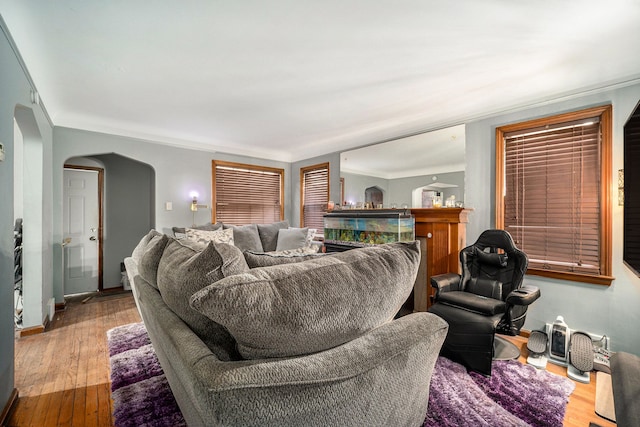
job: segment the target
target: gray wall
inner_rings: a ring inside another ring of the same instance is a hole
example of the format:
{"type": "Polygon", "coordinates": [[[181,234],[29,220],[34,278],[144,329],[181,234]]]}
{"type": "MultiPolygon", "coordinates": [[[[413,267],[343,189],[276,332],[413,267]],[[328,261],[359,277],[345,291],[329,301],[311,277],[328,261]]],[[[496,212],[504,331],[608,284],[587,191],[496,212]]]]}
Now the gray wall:
{"type": "MultiPolygon", "coordinates": [[[[635,330],[640,321],[640,280],[624,264],[622,258],[623,236],[623,208],[614,202],[612,212],[613,275],[616,279],[611,286],[603,286],[556,280],[533,276],[526,276],[526,282],[540,287],[543,296],[531,306],[525,326],[529,330],[540,328],[547,322],[552,322],[559,315],[563,315],[570,328],[608,335],[612,340],[613,349],[640,354],[640,334],[635,330]]],[[[640,99],[640,83],[631,86],[614,88],[590,95],[574,96],[568,99],[469,123],[466,127],[466,205],[473,208],[467,229],[467,242],[474,242],[482,231],[495,225],[495,130],[498,126],[608,103],[613,104],[613,150],[612,181],[617,187],[617,170],[623,168],[623,125],[640,99]]]]}
{"type": "Polygon", "coordinates": [[[121,283],[120,264],[125,257],[129,256],[139,241],[141,236],[154,227],[155,221],[155,172],[149,165],[114,154],[95,156],[105,164],[105,205],[103,237],[103,288],[119,287],[121,283]]]}
{"type": "MultiPolygon", "coordinates": [[[[43,322],[45,315],[44,307],[51,294],[50,283],[52,271],[51,266],[51,223],[49,213],[51,208],[51,189],[50,182],[47,178],[51,171],[50,165],[52,137],[52,128],[41,106],[30,103],[31,84],[28,77],[21,65],[14,51],[4,23],[0,18],[0,61],[2,78],[0,78],[0,142],[4,145],[5,160],[0,163],[0,231],[0,349],[0,409],[4,408],[11,396],[14,386],[14,341],[15,337],[13,311],[13,278],[14,178],[14,117],[17,107],[22,106],[23,117],[20,126],[28,127],[24,138],[39,146],[43,179],[38,183],[39,191],[38,207],[32,214],[36,219],[32,227],[35,232],[34,256],[39,259],[40,264],[35,281],[37,289],[30,289],[31,294],[36,296],[30,304],[30,317],[38,320],[39,325],[43,322]]],[[[31,159],[25,157],[25,163],[31,159]]]]}

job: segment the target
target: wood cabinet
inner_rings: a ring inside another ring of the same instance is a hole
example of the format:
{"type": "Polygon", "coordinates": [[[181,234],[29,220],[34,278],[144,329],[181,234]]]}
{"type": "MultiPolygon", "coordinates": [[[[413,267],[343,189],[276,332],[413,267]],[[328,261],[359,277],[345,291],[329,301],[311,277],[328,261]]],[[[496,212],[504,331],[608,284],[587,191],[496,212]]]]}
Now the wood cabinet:
{"type": "Polygon", "coordinates": [[[422,259],[419,273],[414,288],[414,302],[413,311],[426,311],[431,304],[431,297],[434,293],[430,281],[431,276],[449,272],[460,272],[459,253],[466,245],[466,225],[471,209],[459,208],[431,208],[427,209],[410,209],[415,218],[415,237],[421,242],[422,259]]]}

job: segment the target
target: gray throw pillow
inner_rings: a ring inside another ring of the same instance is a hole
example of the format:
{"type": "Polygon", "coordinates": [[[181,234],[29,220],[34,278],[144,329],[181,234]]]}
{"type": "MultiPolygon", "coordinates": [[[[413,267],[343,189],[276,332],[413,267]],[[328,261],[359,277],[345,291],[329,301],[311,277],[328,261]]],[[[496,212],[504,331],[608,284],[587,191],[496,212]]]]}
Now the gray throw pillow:
{"type": "Polygon", "coordinates": [[[203,341],[221,360],[237,360],[239,356],[235,348],[235,341],[223,327],[190,307],[189,299],[193,293],[227,276],[248,271],[248,267],[240,250],[234,246],[220,243],[210,243],[206,245],[186,239],[171,241],[168,245],[158,267],[158,286],[163,300],[203,341]]]}
{"type": "Polygon", "coordinates": [[[190,301],[192,307],[224,326],[235,337],[241,355],[246,358],[285,357],[313,353],[337,346],[356,338],[392,319],[410,294],[414,284],[420,260],[419,242],[396,243],[356,249],[307,261],[253,269],[248,272],[225,278],[195,293],[190,301]]]}
{"type": "Polygon", "coordinates": [[[157,289],[158,288],[157,281],[157,272],[159,263],[169,239],[169,237],[163,234],[160,234],[153,236],[143,251],[142,256],[138,265],[138,271],[140,276],[151,285],[157,289]]]}
{"type": "Polygon", "coordinates": [[[161,233],[153,229],[143,236],[137,245],[132,252],[131,256],[136,263],[139,263],[142,256],[146,247],[150,241],[153,237],[161,235],[161,233]]]}
{"type": "Polygon", "coordinates": [[[283,229],[279,231],[278,236],[276,251],[281,251],[295,249],[303,247],[307,245],[307,240],[308,228],[289,228],[287,229],[283,229]]]}
{"type": "Polygon", "coordinates": [[[269,224],[257,224],[257,228],[264,252],[268,252],[275,251],[276,249],[278,237],[278,233],[280,229],[285,229],[289,227],[289,223],[285,220],[286,221],[282,221],[269,224]]]}
{"type": "Polygon", "coordinates": [[[251,250],[260,252],[264,251],[262,245],[256,224],[252,224],[240,226],[233,226],[224,224],[224,229],[233,228],[234,245],[242,251],[251,250]]]}

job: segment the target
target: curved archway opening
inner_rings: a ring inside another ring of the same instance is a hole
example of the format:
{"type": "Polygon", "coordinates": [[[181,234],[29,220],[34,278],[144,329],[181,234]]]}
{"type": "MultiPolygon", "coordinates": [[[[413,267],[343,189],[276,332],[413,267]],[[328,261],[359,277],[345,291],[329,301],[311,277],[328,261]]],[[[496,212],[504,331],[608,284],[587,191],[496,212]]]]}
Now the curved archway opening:
{"type": "Polygon", "coordinates": [[[77,167],[98,168],[104,169],[104,184],[102,192],[102,227],[100,241],[102,256],[99,272],[103,290],[115,289],[127,284],[122,279],[122,264],[125,257],[129,256],[142,236],[155,226],[155,170],[150,165],[116,153],[97,153],[78,157],[73,157],[66,160],[64,164],[77,167]]]}

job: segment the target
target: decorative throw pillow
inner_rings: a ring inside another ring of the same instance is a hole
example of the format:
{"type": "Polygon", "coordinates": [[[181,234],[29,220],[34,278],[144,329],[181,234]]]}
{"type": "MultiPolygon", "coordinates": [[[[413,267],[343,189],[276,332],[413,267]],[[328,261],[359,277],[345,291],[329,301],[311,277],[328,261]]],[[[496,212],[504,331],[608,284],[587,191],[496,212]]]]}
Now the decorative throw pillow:
{"type": "Polygon", "coordinates": [[[185,233],[187,238],[193,240],[203,243],[207,244],[210,242],[219,243],[223,243],[233,245],[234,243],[234,238],[233,229],[220,229],[213,231],[209,231],[196,229],[186,228],[185,233]]]}
{"type": "Polygon", "coordinates": [[[224,229],[233,229],[234,245],[242,251],[250,250],[262,252],[263,250],[262,245],[256,224],[252,224],[240,226],[230,226],[225,224],[223,225],[224,229]]]}
{"type": "Polygon", "coordinates": [[[227,277],[195,293],[190,301],[192,307],[226,328],[235,337],[241,355],[246,358],[285,357],[313,353],[343,344],[392,319],[410,294],[414,284],[420,260],[419,242],[389,244],[352,250],[301,262],[252,269],[245,273],[227,277]]]}
{"type": "Polygon", "coordinates": [[[277,251],[261,253],[262,252],[246,251],[244,253],[245,259],[249,267],[250,268],[265,267],[275,265],[299,262],[305,261],[311,259],[315,259],[320,256],[325,256],[328,254],[321,253],[317,253],[317,249],[312,247],[305,247],[292,250],[277,252],[277,251]]]}
{"type": "Polygon", "coordinates": [[[317,234],[317,229],[315,228],[308,228],[306,240],[307,246],[310,246],[312,243],[314,239],[316,232],[317,234]]]}
{"type": "Polygon", "coordinates": [[[235,360],[239,358],[235,345],[235,341],[223,327],[190,307],[189,299],[193,293],[227,276],[248,271],[248,267],[240,250],[232,245],[211,242],[206,246],[188,239],[170,241],[158,267],[158,286],[163,300],[203,341],[221,360],[235,360]]]}
{"type": "Polygon", "coordinates": [[[295,249],[307,246],[307,242],[308,228],[289,228],[287,229],[281,229],[278,234],[278,239],[276,249],[276,251],[281,251],[295,249]]]}
{"type": "Polygon", "coordinates": [[[168,243],[170,238],[162,233],[157,235],[153,236],[143,251],[142,256],[138,265],[138,271],[140,276],[155,288],[157,288],[157,272],[159,263],[165,248],[168,243]]]}
{"type": "Polygon", "coordinates": [[[257,224],[257,228],[264,252],[268,252],[275,251],[277,245],[278,233],[280,229],[285,229],[289,227],[289,223],[285,220],[286,221],[282,221],[269,224],[257,224]]]}
{"type": "MultiPolygon", "coordinates": [[[[190,228],[201,230],[214,231],[219,229],[223,227],[223,223],[205,223],[207,224],[193,226],[190,228]]],[[[178,239],[182,238],[186,238],[186,227],[171,227],[174,234],[174,237],[178,239]]]]}

